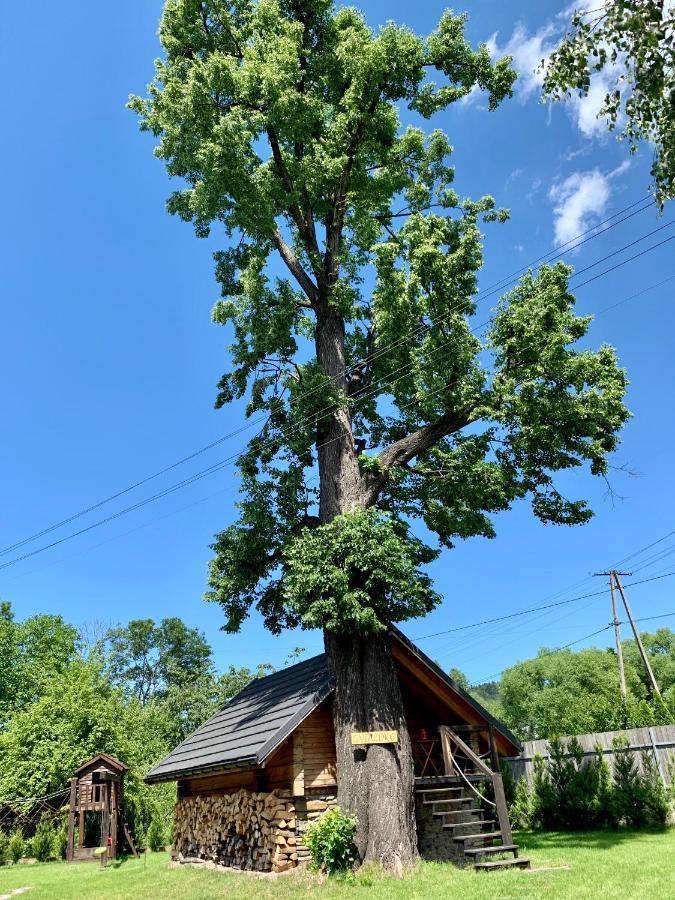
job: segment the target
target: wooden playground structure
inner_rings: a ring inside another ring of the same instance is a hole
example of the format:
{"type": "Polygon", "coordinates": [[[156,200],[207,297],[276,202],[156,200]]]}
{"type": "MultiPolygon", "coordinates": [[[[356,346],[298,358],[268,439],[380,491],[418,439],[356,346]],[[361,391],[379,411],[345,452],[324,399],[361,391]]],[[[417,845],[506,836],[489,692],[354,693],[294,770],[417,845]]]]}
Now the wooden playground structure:
{"type": "Polygon", "coordinates": [[[120,839],[126,840],[135,857],[138,853],[123,815],[123,797],[124,777],[128,769],[126,765],[111,755],[100,753],[78,767],[70,783],[70,799],[68,823],[68,841],[66,858],[68,862],[93,860],[100,857],[102,863],[117,858],[120,839]]]}

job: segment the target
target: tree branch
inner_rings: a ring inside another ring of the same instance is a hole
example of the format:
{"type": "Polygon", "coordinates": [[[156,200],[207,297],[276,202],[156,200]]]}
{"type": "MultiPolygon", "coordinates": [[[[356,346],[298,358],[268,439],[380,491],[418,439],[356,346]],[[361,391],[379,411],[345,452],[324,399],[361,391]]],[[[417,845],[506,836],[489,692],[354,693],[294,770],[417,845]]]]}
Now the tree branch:
{"type": "MultiPolygon", "coordinates": [[[[317,287],[301,265],[290,246],[284,240],[279,229],[275,226],[272,236],[275,244],[287,266],[308,298],[310,302],[307,306],[312,307],[318,301],[318,291],[317,287]]],[[[302,305],[298,300],[299,305],[302,305]]]]}
{"type": "Polygon", "coordinates": [[[367,485],[366,494],[366,507],[375,503],[386,484],[391,470],[397,467],[404,467],[414,458],[434,446],[445,437],[460,430],[477,420],[465,411],[447,411],[434,422],[424,426],[392,444],[378,455],[380,471],[371,478],[367,485]]]}
{"type": "MultiPolygon", "coordinates": [[[[289,207],[291,217],[299,232],[312,265],[315,277],[320,280],[322,273],[319,263],[320,255],[311,207],[306,189],[302,189],[301,194],[303,198],[304,214],[297,202],[293,200],[289,207]]],[[[276,132],[272,126],[268,125],[266,129],[277,173],[285,189],[292,197],[295,193],[295,186],[286,166],[276,132]]]]}

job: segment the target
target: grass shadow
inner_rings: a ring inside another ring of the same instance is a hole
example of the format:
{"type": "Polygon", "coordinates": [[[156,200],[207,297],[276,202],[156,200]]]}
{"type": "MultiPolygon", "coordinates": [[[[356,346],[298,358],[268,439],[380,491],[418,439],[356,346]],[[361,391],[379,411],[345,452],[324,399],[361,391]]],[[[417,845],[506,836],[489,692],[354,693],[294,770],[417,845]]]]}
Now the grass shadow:
{"type": "Polygon", "coordinates": [[[632,829],[600,830],[596,831],[536,832],[518,832],[514,839],[525,850],[531,851],[570,848],[611,849],[635,838],[650,836],[661,836],[669,830],[665,827],[636,830],[632,829]]]}

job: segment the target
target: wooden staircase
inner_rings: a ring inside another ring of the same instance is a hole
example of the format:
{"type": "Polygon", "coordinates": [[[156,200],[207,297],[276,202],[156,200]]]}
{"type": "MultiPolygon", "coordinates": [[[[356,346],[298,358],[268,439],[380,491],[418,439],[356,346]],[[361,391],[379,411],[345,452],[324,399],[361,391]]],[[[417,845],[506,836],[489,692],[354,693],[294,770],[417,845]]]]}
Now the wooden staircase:
{"type": "Polygon", "coordinates": [[[493,729],[489,728],[489,756],[491,767],[453,730],[445,725],[439,727],[446,776],[437,778],[418,778],[416,788],[418,798],[424,806],[430,806],[432,817],[442,821],[442,828],[450,832],[454,843],[460,846],[464,860],[473,863],[476,870],[489,870],[509,868],[530,868],[530,859],[519,857],[519,847],[513,840],[493,729]],[[482,782],[491,782],[494,800],[483,798],[477,786],[482,782]]]}
{"type": "Polygon", "coordinates": [[[418,787],[416,791],[423,804],[431,807],[432,816],[441,820],[443,829],[451,832],[454,842],[460,846],[465,860],[473,864],[477,870],[491,870],[501,868],[530,868],[530,860],[519,856],[519,849],[510,835],[505,839],[498,818],[491,818],[492,813],[486,813],[485,808],[469,788],[461,784],[443,787],[418,787]]]}

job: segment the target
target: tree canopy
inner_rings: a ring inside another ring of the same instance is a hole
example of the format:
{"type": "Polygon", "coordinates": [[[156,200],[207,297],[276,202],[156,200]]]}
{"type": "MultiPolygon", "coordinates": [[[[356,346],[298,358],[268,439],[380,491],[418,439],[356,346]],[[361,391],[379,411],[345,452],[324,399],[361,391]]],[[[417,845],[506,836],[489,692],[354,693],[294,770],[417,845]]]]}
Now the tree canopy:
{"type": "Polygon", "coordinates": [[[601,72],[608,91],[598,115],[605,118],[610,130],[620,129],[620,136],[628,141],[632,153],[636,152],[640,143],[648,143],[654,146],[652,174],[657,199],[661,204],[675,195],[675,6],[665,0],[606,0],[601,4],[590,3],[592,10],[575,10],[568,33],[545,65],[544,98],[558,100],[575,92],[587,97],[595,79],[601,72]]]}
{"type": "Polygon", "coordinates": [[[107,634],[102,644],[111,681],[143,704],[156,697],[164,697],[173,689],[180,689],[213,674],[213,663],[211,649],[202,633],[198,630],[187,627],[178,617],[164,618],[158,625],[151,619],[132,620],[124,626],[113,628],[107,634]]]}
{"type": "Polygon", "coordinates": [[[232,329],[231,368],[220,381],[217,407],[248,394],[248,415],[265,415],[265,424],[239,459],[242,490],[238,521],[215,536],[207,597],[223,605],[228,630],[236,630],[255,605],[272,631],[297,624],[365,635],[429,610],[439,601],[422,567],[459,538],[495,535],[491,515],[526,497],[543,522],[578,524],[592,515],[584,500],[565,497],[555,484],[555,472],[586,465],[601,476],[627,413],[622,401],[627,381],[611,348],[578,349],[591,320],[574,315],[568,267],[560,264],[526,274],[501,303],[483,340],[473,327],[484,224],[507,218],[491,197],[463,198],[455,188],[450,141],[444,132],[401,123],[401,115],[429,120],[475,89],[486,91],[491,110],[510,94],[515,75],[507,58],[492,62],[486,45],[473,50],[464,36],[465,17],[446,12],[426,39],[390,22],[375,32],[354,8],[336,8],[330,0],[166,0],[159,32],[164,51],[146,98],[131,98],[143,127],[158,137],[157,154],[181,185],[169,199],[168,210],[193,223],[200,237],[216,227],[228,245],[214,255],[222,294],[212,318],[232,329]],[[419,521],[432,540],[422,540],[410,529],[419,521]]]}
{"type": "Polygon", "coordinates": [[[32,616],[21,622],[16,621],[9,602],[3,601],[0,605],[0,732],[14,712],[24,708],[39,697],[51,679],[64,671],[77,655],[78,629],[64,622],[62,616],[41,614],[32,616]]]}

